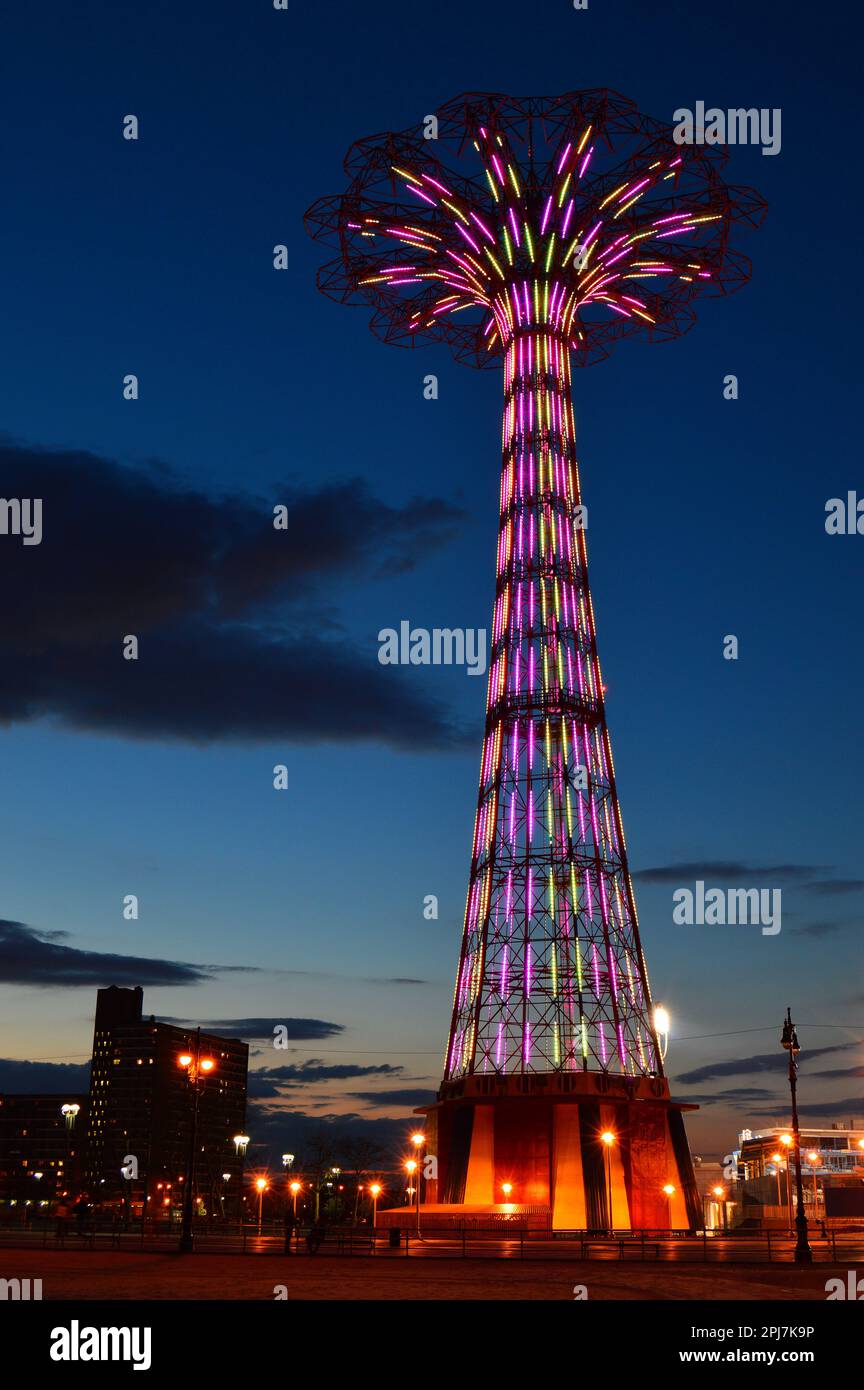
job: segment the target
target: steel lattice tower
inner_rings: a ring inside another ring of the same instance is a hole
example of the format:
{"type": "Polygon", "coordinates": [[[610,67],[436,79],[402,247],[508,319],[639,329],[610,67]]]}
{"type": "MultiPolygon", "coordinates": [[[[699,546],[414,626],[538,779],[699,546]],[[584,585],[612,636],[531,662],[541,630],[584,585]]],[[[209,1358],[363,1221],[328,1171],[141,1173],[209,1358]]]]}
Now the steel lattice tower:
{"type": "MultiPolygon", "coordinates": [[[[602,89],[540,100],[467,93],[440,108],[434,128],[372,137],[353,145],[344,163],[352,183],[343,195],[318,201],[305,216],[311,234],[338,246],[339,256],[319,272],[319,285],[330,297],[373,306],[372,330],[389,342],[445,341],[458,359],[482,367],[504,363],[504,405],[497,573],[484,743],[464,931],[438,1121],[438,1147],[451,1155],[441,1191],[464,1204],[467,1190],[490,1195],[486,1175],[502,1170],[494,1155],[506,1150],[513,1124],[500,1106],[519,1095],[572,1097],[583,1107],[581,1149],[587,1224],[612,1224],[615,1195],[591,1189],[592,1150],[585,1140],[588,1096],[668,1103],[616,789],[590,591],[570,371],[606,356],[611,342],[634,333],[659,341],[689,329],[697,295],[735,290],[749,278],[749,262],[728,246],[733,222],[759,223],[765,207],[753,190],[729,187],[720,176],[725,150],[677,144],[669,126],[641,115],[627,99],[602,89]],[[446,167],[438,153],[443,146],[455,161],[446,167]],[[500,1102],[493,1139],[489,1113],[500,1102]]],[[[621,1169],[631,1217],[654,1209],[634,1199],[633,1143],[628,1138],[629,1170],[621,1169]]],[[[561,1118],[550,1127],[549,1153],[568,1146],[561,1118]]],[[[520,1110],[536,1151],[544,1124],[520,1110]]],[[[679,1179],[689,1188],[682,1147],[683,1125],[676,1143],[679,1179]]],[[[543,1162],[512,1159],[533,1174],[543,1162]]]]}
{"type": "MultiPolygon", "coordinates": [[[[648,1074],[662,1071],[649,1014],[649,993],[628,872],[607,729],[590,594],[577,465],[567,339],[554,309],[535,317],[522,306],[525,323],[512,325],[505,360],[505,399],[497,590],[493,622],[486,728],[465,925],[446,1071],[447,1080],[477,1072],[539,1072],[582,1069],[648,1074]]],[[[506,316],[507,298],[497,309],[506,316]]]]}

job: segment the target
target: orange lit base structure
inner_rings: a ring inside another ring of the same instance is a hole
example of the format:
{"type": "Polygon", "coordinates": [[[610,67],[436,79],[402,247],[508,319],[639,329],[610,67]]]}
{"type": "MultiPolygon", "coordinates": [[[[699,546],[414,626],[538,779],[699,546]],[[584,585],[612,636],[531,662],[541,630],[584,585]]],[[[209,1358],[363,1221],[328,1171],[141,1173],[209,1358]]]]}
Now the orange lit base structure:
{"type": "MultiPolygon", "coordinates": [[[[421,1219],[424,1230],[493,1227],[507,1220],[529,1228],[559,1231],[676,1231],[702,1228],[701,1210],[681,1111],[696,1108],[671,1102],[667,1080],[657,1077],[630,1077],[581,1072],[474,1076],[443,1084],[436,1103],[425,1112],[425,1155],[437,1160],[437,1177],[426,1177],[422,1191],[421,1219]]],[[[416,1223],[416,1209],[404,1207],[379,1213],[379,1226],[410,1226],[416,1223]]]]}

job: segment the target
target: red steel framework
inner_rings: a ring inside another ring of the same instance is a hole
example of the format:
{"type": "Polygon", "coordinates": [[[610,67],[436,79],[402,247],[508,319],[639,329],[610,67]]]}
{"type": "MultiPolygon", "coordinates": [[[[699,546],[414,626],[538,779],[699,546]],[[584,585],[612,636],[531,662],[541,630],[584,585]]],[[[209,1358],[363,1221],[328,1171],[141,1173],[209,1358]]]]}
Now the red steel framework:
{"type": "MultiPolygon", "coordinates": [[[[638,1201],[638,1164],[637,1120],[643,1124],[643,1153],[669,1139],[642,1122],[652,1101],[669,1106],[617,796],[590,592],[571,391],[571,368],[597,362],[619,338],[639,334],[653,341],[675,337],[692,327],[696,296],[731,292],[747,281],[750,263],[728,245],[733,223],[760,224],[765,206],[754,190],[727,185],[720,176],[727,152],[715,146],[677,144],[669,126],[639,113],[632,102],[606,89],[536,100],[472,93],[450,100],[422,130],[372,136],[351,146],[344,165],[351,182],[345,194],[318,200],[305,216],[308,231],[340,252],[318,275],[319,288],[334,299],[371,305],[373,333],[403,347],[442,340],[458,360],[480,367],[504,364],[503,450],[497,567],[485,733],[466,913],[444,1079],[432,1124],[451,1161],[440,1188],[449,1202],[465,1203],[472,1191],[491,1198],[513,1124],[504,1107],[516,1096],[573,1098],[584,1108],[579,1143],[559,1116],[517,1110],[533,1133],[531,1158],[511,1159],[540,1200],[555,1204],[555,1181],[534,1180],[545,1165],[556,1170],[555,1151],[582,1146],[582,1183],[589,1196],[575,1203],[586,1225],[613,1225],[613,1186],[599,1178],[583,1132],[604,1120],[584,1107],[598,1097],[644,1104],[633,1123],[619,1110],[616,1131],[628,1129],[627,1165],[621,1169],[630,1217],[658,1206],[638,1201]],[[500,1102],[496,1140],[475,1107],[500,1102]],[[451,1103],[472,1109],[472,1122],[456,1117],[451,1103]]],[[[688,1157],[677,1110],[669,1123],[689,1224],[696,1220],[688,1157]]]]}

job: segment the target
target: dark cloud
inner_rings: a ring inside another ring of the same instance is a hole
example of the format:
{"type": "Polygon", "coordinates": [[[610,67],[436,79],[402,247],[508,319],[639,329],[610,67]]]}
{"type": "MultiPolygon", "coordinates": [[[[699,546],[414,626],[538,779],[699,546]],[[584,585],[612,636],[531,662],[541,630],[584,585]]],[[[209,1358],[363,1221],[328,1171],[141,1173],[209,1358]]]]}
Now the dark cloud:
{"type": "MultiPolygon", "coordinates": [[[[864,1114],[864,1100],[860,1094],[856,1096],[835,1101],[819,1102],[799,1101],[798,1107],[800,1114],[817,1118],[843,1118],[852,1121],[857,1120],[859,1125],[864,1114]]],[[[768,1116],[787,1121],[789,1116],[789,1106],[780,1106],[763,1112],[768,1116]]]]}
{"type": "MultiPolygon", "coordinates": [[[[344,1025],[314,1018],[263,1017],[201,1021],[199,1026],[210,1034],[247,1040],[273,1040],[276,1028],[286,1028],[288,1040],[318,1040],[335,1036],[344,1032],[344,1025]]],[[[163,1017],[159,1021],[186,1026],[192,1021],[187,1019],[163,1017]]]]}
{"type": "Polygon", "coordinates": [[[824,867],[797,865],[752,866],[738,861],[687,861],[663,866],[658,866],[637,871],[634,876],[644,883],[665,883],[680,885],[694,880],[729,881],[734,883],[751,882],[758,879],[785,882],[794,882],[818,872],[824,872],[824,867]]]}
{"type": "Polygon", "coordinates": [[[310,492],[278,486],[266,500],[239,493],[212,497],[186,486],[165,468],[133,469],[81,452],[55,452],[0,445],[0,495],[43,499],[43,539],[39,546],[0,546],[0,586],[4,595],[0,724],[50,719],[68,727],[153,739],[326,741],[382,740],[399,747],[438,748],[462,743],[444,711],[398,671],[378,664],[374,634],[361,650],[348,643],[327,609],[315,609],[314,599],[328,579],[350,580],[407,567],[449,538],[461,514],[445,501],[421,498],[395,508],[380,502],[356,479],[310,492]],[[122,659],[122,638],[129,633],[139,638],[139,660],[122,659]],[[289,508],[288,530],[274,530],[272,508],[281,502],[289,508]]]}
{"type": "Polygon", "coordinates": [[[290,1064],[278,1067],[260,1069],[253,1074],[287,1085],[306,1085],[329,1080],[342,1080],[377,1075],[398,1077],[404,1070],[403,1066],[386,1064],[374,1065],[336,1064],[326,1064],[317,1059],[310,1059],[301,1064],[290,1064]]]}
{"type": "Polygon", "coordinates": [[[844,924],[840,922],[827,923],[826,921],[819,923],[814,923],[793,929],[793,934],[798,935],[804,935],[818,938],[822,938],[833,934],[842,930],[844,924]]]}
{"type": "Polygon", "coordinates": [[[810,1076],[815,1079],[830,1080],[843,1080],[864,1077],[864,1064],[847,1068],[834,1069],[810,1073],[810,1076]]]}
{"type": "MultiPolygon", "coordinates": [[[[260,1068],[248,1074],[249,1097],[274,1099],[285,1096],[288,1092],[331,1080],[343,1080],[373,1076],[399,1077],[404,1069],[400,1066],[380,1065],[364,1066],[348,1064],[327,1065],[314,1058],[305,1063],[272,1068],[260,1068]]],[[[332,1105],[334,1099],[328,1095],[326,1104],[332,1105]]]]}
{"type": "Polygon", "coordinates": [[[283,1094],[283,1090],[261,1073],[257,1072],[249,1072],[247,1080],[247,1095],[249,1099],[279,1099],[283,1094]]]}
{"type": "MultiPolygon", "coordinates": [[[[692,1085],[712,1081],[726,1076],[768,1073],[785,1073],[788,1069],[788,1059],[786,1053],[778,1047],[776,1052],[723,1061],[714,1062],[679,1075],[675,1079],[679,1085],[692,1085]]],[[[847,1043],[818,1049],[809,1049],[799,1057],[799,1062],[803,1065],[816,1057],[860,1048],[860,1043],[847,1043]]]]}
{"type": "Polygon", "coordinates": [[[767,1099],[776,1099],[775,1092],[764,1088],[742,1088],[728,1089],[714,1093],[696,1094],[689,1094],[686,1100],[706,1107],[716,1104],[726,1104],[745,1107],[749,1106],[755,1101],[767,1099]]]}
{"type": "MultiPolygon", "coordinates": [[[[405,1148],[408,1122],[405,1117],[381,1117],[370,1119],[356,1112],[311,1114],[306,1111],[274,1108],[263,1101],[251,1100],[249,1106],[248,1133],[254,1137],[247,1154],[249,1166],[277,1166],[282,1152],[291,1151],[298,1155],[297,1167],[302,1170],[304,1153],[322,1137],[333,1143],[334,1162],[339,1162],[341,1142],[346,1139],[367,1139],[380,1146],[384,1154],[381,1167],[394,1166],[401,1158],[405,1148]]],[[[404,1187],[399,1193],[400,1201],[404,1196],[404,1187]]]]}
{"type": "Polygon", "coordinates": [[[191,985],[210,979],[212,968],[181,962],[83,950],[59,944],[65,933],[39,931],[23,923],[0,919],[0,982],[46,987],[61,986],[156,985],[191,985]]]}
{"type": "Polygon", "coordinates": [[[837,879],[831,880],[819,879],[802,885],[804,891],[820,893],[830,895],[837,895],[860,891],[864,888],[864,880],[854,879],[837,879]]]}
{"type": "Polygon", "coordinates": [[[329,971],[292,970],[269,971],[282,975],[331,980],[346,980],[358,983],[381,985],[403,985],[418,986],[430,984],[427,980],[411,977],[385,977],[375,976],[369,977],[341,974],[329,971]]]}
{"type": "Polygon", "coordinates": [[[37,1093],[78,1095],[87,1093],[89,1089],[90,1064],[54,1063],[1,1058],[0,1063],[0,1091],[10,1094],[37,1093]]]}
{"type": "Polygon", "coordinates": [[[362,1100],[377,1106],[395,1105],[400,1106],[418,1107],[433,1104],[436,1098],[436,1091],[429,1089],[413,1089],[407,1088],[390,1090],[350,1092],[347,1098],[362,1100]]]}
{"type": "Polygon", "coordinates": [[[420,986],[430,983],[422,979],[410,977],[370,977],[368,983],[420,986]]]}

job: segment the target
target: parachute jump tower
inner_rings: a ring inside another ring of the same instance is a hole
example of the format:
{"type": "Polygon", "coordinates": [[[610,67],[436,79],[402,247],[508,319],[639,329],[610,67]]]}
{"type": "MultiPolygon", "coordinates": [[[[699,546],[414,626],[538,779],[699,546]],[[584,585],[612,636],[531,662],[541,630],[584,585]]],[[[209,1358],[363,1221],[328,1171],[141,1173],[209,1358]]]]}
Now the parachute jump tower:
{"type": "MultiPolygon", "coordinates": [[[[486,93],[464,93],[438,110],[435,129],[380,134],[356,142],[346,155],[347,191],[315,202],[304,219],[311,235],[339,251],[318,273],[319,288],[333,300],[370,305],[372,331],[386,342],[408,347],[443,341],[461,363],[504,370],[503,449],[495,595],[485,729],[465,919],[443,1082],[426,1119],[427,1151],[437,1157],[438,1177],[425,1182],[424,1227],[470,1218],[491,1222],[515,1215],[558,1230],[688,1229],[702,1224],[681,1107],[672,1101],[663,1068],[618,801],[590,591],[571,390],[571,370],[598,362],[625,336],[669,340],[692,327],[697,297],[734,292],[749,279],[750,262],[729,246],[734,224],[759,225],[765,206],[755,191],[723,182],[724,149],[675,143],[671,126],[640,114],[632,102],[605,88],[527,100],[486,93]]],[[[410,1220],[404,1207],[381,1220],[410,1220]]]]}

